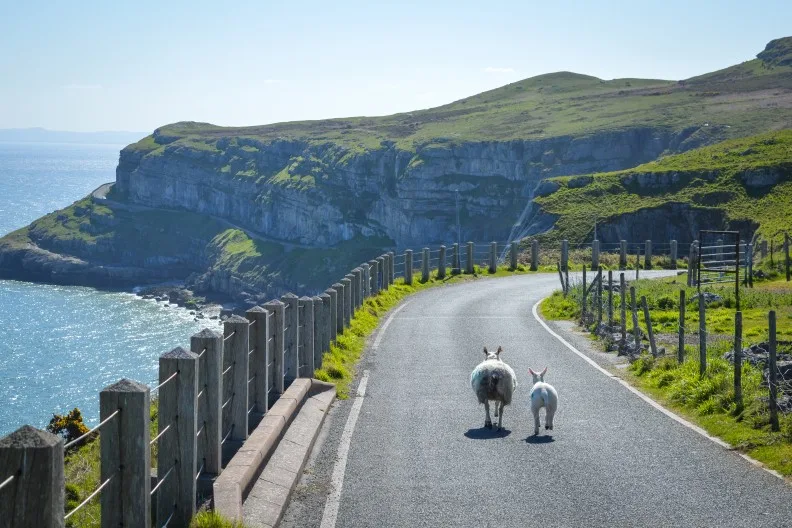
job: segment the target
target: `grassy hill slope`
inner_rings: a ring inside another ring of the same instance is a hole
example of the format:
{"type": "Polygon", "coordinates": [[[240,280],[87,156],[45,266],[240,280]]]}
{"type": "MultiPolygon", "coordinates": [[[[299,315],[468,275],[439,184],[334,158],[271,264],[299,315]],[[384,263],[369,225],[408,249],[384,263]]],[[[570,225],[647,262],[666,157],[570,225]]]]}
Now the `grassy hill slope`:
{"type": "Polygon", "coordinates": [[[363,117],[282,123],[248,127],[222,127],[204,123],[181,122],[158,129],[156,139],[148,137],[136,145],[142,152],[150,152],[174,141],[184,142],[185,146],[215,148],[219,139],[229,137],[250,138],[266,142],[278,139],[297,139],[319,143],[336,143],[347,150],[379,149],[383,143],[392,143],[404,150],[412,150],[419,146],[439,142],[533,139],[569,135],[584,135],[603,131],[636,127],[660,127],[678,131],[697,123],[709,123],[709,131],[722,138],[739,137],[765,131],[792,127],[792,37],[772,41],[754,60],[683,81],[644,79],[625,79],[603,80],[590,76],[567,72],[559,72],[530,78],[435,108],[380,117],[363,117]]]}
{"type": "Polygon", "coordinates": [[[589,240],[593,235],[592,219],[597,218],[601,224],[629,213],[673,203],[723,210],[728,222],[757,225],[759,234],[768,239],[781,230],[792,230],[792,130],[784,130],[724,142],[664,158],[628,170],[597,174],[588,177],[572,176],[549,179],[560,186],[556,192],[535,199],[535,203],[546,213],[559,216],[555,227],[544,236],[550,239],[567,238],[574,241],[589,240]]]}

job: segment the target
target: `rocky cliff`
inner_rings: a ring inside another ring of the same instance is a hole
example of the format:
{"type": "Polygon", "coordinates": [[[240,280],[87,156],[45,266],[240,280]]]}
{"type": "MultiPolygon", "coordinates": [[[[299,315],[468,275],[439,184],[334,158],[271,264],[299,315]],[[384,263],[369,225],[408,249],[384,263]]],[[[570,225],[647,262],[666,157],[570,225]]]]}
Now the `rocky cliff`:
{"type": "MultiPolygon", "coordinates": [[[[787,60],[792,39],[778,39],[752,61],[684,81],[641,79],[604,80],[567,72],[534,77],[437,108],[374,118],[367,117],[231,128],[188,122],[165,126],[121,152],[115,184],[106,199],[93,197],[39,220],[0,241],[0,276],[80,284],[119,285],[170,278],[185,279],[197,288],[252,301],[287,289],[303,293],[315,292],[339,277],[333,275],[385,249],[447,243],[457,238],[456,215],[459,210],[461,239],[482,242],[547,232],[546,237],[586,238],[591,234],[574,219],[591,220],[564,206],[570,191],[590,200],[606,231],[620,237],[632,223],[663,225],[661,217],[668,214],[694,219],[705,208],[720,208],[716,181],[700,199],[682,200],[678,211],[655,198],[677,185],[663,175],[634,201],[607,208],[610,191],[620,199],[629,195],[630,181],[603,191],[600,177],[586,176],[556,180],[547,178],[625,170],[670,154],[687,152],[728,139],[792,127],[792,67],[787,60]]],[[[732,213],[704,212],[716,219],[734,218],[732,213]]],[[[628,236],[644,237],[644,230],[633,229],[628,236]]],[[[774,169],[754,163],[759,172],[774,169]]]]}
{"type": "Polygon", "coordinates": [[[680,142],[681,133],[650,129],[635,129],[576,137],[561,137],[530,141],[441,143],[419,146],[413,152],[388,144],[357,153],[330,143],[279,140],[265,141],[237,137],[218,140],[165,142],[166,131],[156,131],[149,141],[150,150],[142,152],[140,143],[122,150],[114,196],[127,202],[154,207],[186,210],[225,218],[269,238],[313,246],[333,246],[341,241],[376,235],[392,240],[397,247],[414,247],[430,243],[441,243],[456,239],[456,197],[458,191],[462,239],[479,241],[504,240],[525,207],[538,181],[548,176],[616,170],[649,161],[680,142]]]}

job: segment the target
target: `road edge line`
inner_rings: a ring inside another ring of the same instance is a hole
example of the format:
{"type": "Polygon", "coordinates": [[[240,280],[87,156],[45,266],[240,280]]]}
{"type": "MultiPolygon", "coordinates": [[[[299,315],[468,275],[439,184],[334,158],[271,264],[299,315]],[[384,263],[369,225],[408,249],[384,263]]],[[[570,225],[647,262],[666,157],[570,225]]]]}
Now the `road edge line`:
{"type": "MultiPolygon", "coordinates": [[[[356,391],[355,400],[352,405],[348,418],[341,436],[336,459],[331,477],[331,483],[332,489],[327,498],[323,512],[320,528],[335,528],[340,504],[340,499],[352,436],[359,416],[366,390],[370,370],[364,370],[356,391]]],[[[409,304],[409,299],[393,311],[379,330],[370,350],[375,350],[379,347],[382,337],[393,319],[399,312],[409,304]]]]}
{"type": "Polygon", "coordinates": [[[789,480],[777,471],[769,468],[763,463],[744,453],[737,451],[731,445],[717,437],[711,435],[705,430],[668,409],[623,379],[606,370],[595,361],[572,345],[552,329],[538,314],[538,308],[543,301],[550,296],[546,296],[535,303],[532,309],[532,313],[535,319],[543,326],[545,330],[558,340],[567,348],[580,357],[601,373],[619,383],[652,407],[684,426],[690,429],[728,451],[737,455],[759,468],[789,484],[789,480]]]}

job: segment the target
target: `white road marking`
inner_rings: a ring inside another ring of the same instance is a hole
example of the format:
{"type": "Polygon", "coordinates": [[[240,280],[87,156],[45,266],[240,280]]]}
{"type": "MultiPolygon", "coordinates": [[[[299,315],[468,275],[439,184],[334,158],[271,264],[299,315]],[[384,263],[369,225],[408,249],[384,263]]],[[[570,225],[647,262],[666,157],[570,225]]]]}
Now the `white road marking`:
{"type": "Polygon", "coordinates": [[[536,303],[532,309],[533,316],[544,328],[549,333],[562,343],[566,347],[584,360],[597,370],[606,376],[616,381],[647,403],[667,416],[711,441],[724,448],[737,454],[754,465],[764,470],[782,480],[786,481],[785,477],[776,471],[767,467],[762,463],[745,454],[734,451],[731,445],[718,438],[711,435],[700,427],[688,421],[664,407],[631,385],[626,381],[614,375],[602,367],[589,357],[577,349],[549,327],[545,322],[538,314],[538,307],[544,301],[544,297],[536,303]]]}
{"type": "MultiPolygon", "coordinates": [[[[340,503],[340,499],[352,436],[359,416],[365,394],[369,374],[369,370],[364,370],[356,392],[355,398],[342,434],[331,478],[332,490],[327,499],[322,518],[321,528],[335,528],[340,503]]],[[[371,347],[374,351],[379,347],[382,337],[393,319],[410,302],[407,301],[391,313],[379,331],[371,347]]]]}
{"type": "Polygon", "coordinates": [[[407,317],[403,317],[399,320],[432,320],[443,319],[458,320],[479,319],[508,320],[521,320],[524,318],[520,316],[479,316],[473,315],[451,316],[445,316],[431,315],[433,316],[407,317]]]}

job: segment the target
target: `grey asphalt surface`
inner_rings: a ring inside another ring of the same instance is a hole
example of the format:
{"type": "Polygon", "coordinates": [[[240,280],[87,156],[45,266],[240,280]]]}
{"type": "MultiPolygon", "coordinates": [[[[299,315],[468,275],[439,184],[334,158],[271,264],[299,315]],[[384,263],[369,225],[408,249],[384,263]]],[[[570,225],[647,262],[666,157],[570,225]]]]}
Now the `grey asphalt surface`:
{"type": "MultiPolygon", "coordinates": [[[[414,296],[388,327],[376,352],[366,352],[360,370],[369,369],[368,389],[351,443],[337,522],[337,527],[468,526],[581,526],[792,527],[792,487],[669,418],[568,350],[535,321],[530,311],[534,304],[557,287],[554,275],[525,275],[432,289],[414,296]],[[501,357],[516,370],[519,384],[512,405],[506,408],[502,433],[483,429],[484,407],[478,404],[468,382],[472,368],[483,359],[482,347],[505,347],[501,357]],[[550,367],[545,380],[554,385],[560,396],[554,431],[532,438],[533,421],[529,405],[530,378],[526,369],[550,367]]],[[[283,521],[283,527],[319,526],[340,436],[351,405],[349,400],[338,403],[329,415],[309,465],[283,521]]]]}

